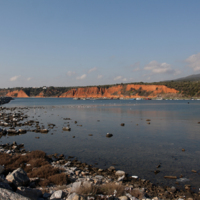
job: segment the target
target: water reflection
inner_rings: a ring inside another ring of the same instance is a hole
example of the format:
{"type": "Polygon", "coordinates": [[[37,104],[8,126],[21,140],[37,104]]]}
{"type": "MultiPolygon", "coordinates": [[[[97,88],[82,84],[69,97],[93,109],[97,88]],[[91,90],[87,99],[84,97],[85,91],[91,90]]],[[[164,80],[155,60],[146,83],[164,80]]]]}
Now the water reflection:
{"type": "MultiPolygon", "coordinates": [[[[149,102],[144,101],[140,103],[132,102],[120,102],[112,101],[106,104],[101,102],[91,102],[84,101],[84,104],[71,101],[64,105],[64,100],[57,99],[58,103],[53,99],[52,102],[48,102],[45,106],[42,99],[43,107],[37,108],[37,106],[24,111],[31,119],[40,121],[40,124],[47,128],[49,123],[53,123],[57,126],[50,130],[48,134],[29,132],[27,134],[9,137],[1,137],[3,143],[16,141],[20,143],[25,143],[25,148],[29,150],[40,149],[48,153],[63,153],[67,156],[76,156],[81,161],[91,164],[98,163],[98,166],[104,168],[109,166],[115,164],[117,169],[122,169],[133,175],[137,175],[141,177],[165,184],[174,184],[174,180],[166,180],[162,178],[167,175],[183,176],[190,179],[192,184],[197,186],[199,183],[198,178],[198,174],[192,174],[190,170],[194,169],[198,170],[199,164],[199,144],[200,138],[198,122],[200,118],[199,108],[200,103],[196,102],[192,102],[189,106],[184,102],[149,102]],[[71,128],[71,132],[64,132],[61,128],[69,123],[71,128]],[[153,172],[158,164],[161,164],[160,172],[156,176],[153,172]],[[107,138],[105,134],[109,132],[113,134],[113,138],[107,138]],[[150,124],[147,123],[146,119],[150,119],[150,124]],[[125,123],[125,126],[120,126],[121,123],[125,123]],[[64,120],[64,118],[69,118],[72,120],[64,120]],[[186,151],[182,152],[183,147],[186,151]],[[35,137],[41,137],[37,140],[35,137]],[[77,120],[77,124],[73,123],[77,120]]],[[[27,100],[23,102],[14,104],[29,106],[27,100]]],[[[40,105],[42,103],[34,100],[34,105],[40,105]]]]}

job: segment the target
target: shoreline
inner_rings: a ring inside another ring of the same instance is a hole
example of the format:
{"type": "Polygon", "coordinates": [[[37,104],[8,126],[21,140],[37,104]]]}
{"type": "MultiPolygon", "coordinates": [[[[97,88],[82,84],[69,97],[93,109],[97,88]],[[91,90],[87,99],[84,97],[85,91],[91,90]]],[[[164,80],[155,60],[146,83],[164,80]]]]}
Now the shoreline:
{"type": "MultiPolygon", "coordinates": [[[[155,195],[159,196],[160,194],[161,193],[157,192],[161,190],[157,188],[162,188],[162,194],[163,196],[163,191],[166,192],[166,191],[169,192],[171,196],[171,190],[172,189],[169,189],[173,187],[169,187],[157,186],[150,182],[150,181],[138,178],[134,179],[135,180],[133,181],[137,181],[137,183],[134,182],[133,185],[136,184],[139,184],[139,188],[143,188],[143,186],[145,186],[144,188],[148,187],[151,192],[154,192],[151,194],[156,194],[154,195],[150,195],[147,191],[146,196],[147,197],[151,197],[151,198],[155,197],[155,195]]],[[[187,189],[184,191],[176,189],[174,192],[172,192],[174,194],[179,195],[180,198],[186,194],[188,195],[190,192],[190,195],[198,195],[198,193],[193,193],[188,185],[186,185],[187,189]]],[[[121,180],[114,183],[122,182],[119,184],[125,184],[130,182],[132,184],[132,179],[130,179],[125,172],[126,176],[121,180]]],[[[12,119],[12,122],[16,123],[15,125],[17,125],[17,123],[14,119],[20,119],[22,116],[15,114],[11,113],[12,119]]],[[[21,134],[26,132],[23,132],[23,128],[22,130],[21,128],[19,132],[16,132],[10,131],[10,134],[21,134]]],[[[4,110],[4,109],[13,111],[16,109],[12,108],[8,108],[4,107],[5,108],[0,108],[4,110]]],[[[106,172],[109,170],[107,169],[100,169],[104,171],[101,171],[100,175],[103,173],[101,172],[106,172]]],[[[82,163],[76,160],[80,166],[82,163]]],[[[117,179],[116,177],[112,180],[116,181],[117,179]]],[[[11,149],[12,151],[13,149],[13,145],[12,145],[11,149]]],[[[30,120],[30,125],[32,124],[30,120]]],[[[24,116],[25,118],[28,116],[24,116]]],[[[87,165],[86,163],[84,167],[87,165]]],[[[77,166],[73,166],[71,167],[75,167],[77,166]]],[[[87,173],[84,175],[88,175],[87,173]]],[[[116,176],[119,178],[121,177],[116,176]]],[[[15,147],[16,145],[16,144],[14,145],[15,147]]],[[[77,164],[76,161],[75,164],[77,164]]],[[[170,177],[173,178],[175,177],[170,177]]],[[[173,189],[174,191],[174,186],[173,189]]],[[[168,193],[166,194],[169,195],[168,193]]],[[[57,161],[59,161],[58,159],[57,161]]]]}
{"type": "MultiPolygon", "coordinates": [[[[138,178],[137,176],[129,177],[127,175],[123,170],[116,170],[114,166],[111,166],[107,169],[100,169],[79,161],[68,158],[66,159],[63,154],[59,155],[55,154],[47,155],[42,151],[37,150],[35,151],[26,151],[23,144],[18,144],[14,142],[11,144],[1,144],[0,147],[1,176],[0,183],[0,187],[17,194],[33,199],[58,199],[53,197],[58,193],[61,195],[59,199],[67,199],[67,200],[79,198],[80,199],[128,199],[155,199],[199,199],[199,194],[191,191],[189,185],[185,185],[185,190],[178,190],[175,186],[169,187],[157,186],[147,180],[138,178]],[[15,173],[20,170],[24,177],[19,181],[16,176],[11,178],[9,172],[15,173]],[[33,161],[39,160],[41,162],[45,162],[45,168],[38,163],[36,165],[33,161]],[[6,156],[7,164],[2,168],[2,161],[6,156]],[[14,163],[10,163],[8,159],[13,159],[14,163]],[[59,169],[52,175],[52,170],[59,169]],[[20,166],[20,168],[15,168],[16,164],[20,166]],[[34,171],[36,171],[37,176],[34,177],[34,171]],[[61,179],[60,176],[64,176],[66,177],[61,179]],[[44,176],[40,174],[47,174],[44,176]],[[24,181],[28,179],[26,183],[24,181]]],[[[0,198],[2,194],[2,190],[0,190],[0,198]]],[[[5,194],[7,192],[3,190],[5,194]]]]}

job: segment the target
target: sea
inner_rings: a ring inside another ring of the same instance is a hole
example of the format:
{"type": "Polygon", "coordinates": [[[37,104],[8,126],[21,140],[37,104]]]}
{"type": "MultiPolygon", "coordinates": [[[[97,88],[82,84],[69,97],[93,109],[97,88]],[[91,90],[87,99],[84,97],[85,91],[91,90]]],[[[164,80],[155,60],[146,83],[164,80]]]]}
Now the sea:
{"type": "Polygon", "coordinates": [[[58,153],[63,154],[67,157],[70,156],[81,161],[99,168],[105,169],[113,165],[118,170],[123,170],[130,176],[137,176],[143,179],[149,180],[154,184],[166,186],[174,186],[181,189],[186,184],[190,184],[193,191],[198,191],[200,186],[200,123],[200,101],[196,100],[96,100],[75,100],[68,98],[17,98],[8,104],[2,105],[6,107],[28,107],[22,111],[29,116],[27,120],[34,120],[39,121],[41,126],[48,128],[49,122],[56,125],[46,134],[31,132],[25,134],[13,136],[2,136],[0,140],[3,143],[11,143],[15,141],[18,143],[24,143],[26,150],[40,150],[44,151],[48,154],[58,153]],[[69,125],[72,131],[63,131],[62,128],[69,125]],[[163,176],[177,176],[177,179],[167,179],[163,176]],[[113,137],[106,137],[107,132],[113,134],[113,137]],[[120,125],[124,122],[124,126],[120,125]],[[192,172],[194,169],[196,173],[192,172]]]}

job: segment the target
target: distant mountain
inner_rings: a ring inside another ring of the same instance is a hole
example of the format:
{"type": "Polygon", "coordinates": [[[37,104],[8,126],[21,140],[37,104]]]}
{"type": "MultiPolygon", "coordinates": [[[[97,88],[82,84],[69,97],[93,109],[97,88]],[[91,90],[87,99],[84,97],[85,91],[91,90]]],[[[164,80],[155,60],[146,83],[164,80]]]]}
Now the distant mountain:
{"type": "Polygon", "coordinates": [[[196,75],[192,75],[177,79],[173,80],[174,81],[200,81],[200,74],[194,74],[196,75]]]}

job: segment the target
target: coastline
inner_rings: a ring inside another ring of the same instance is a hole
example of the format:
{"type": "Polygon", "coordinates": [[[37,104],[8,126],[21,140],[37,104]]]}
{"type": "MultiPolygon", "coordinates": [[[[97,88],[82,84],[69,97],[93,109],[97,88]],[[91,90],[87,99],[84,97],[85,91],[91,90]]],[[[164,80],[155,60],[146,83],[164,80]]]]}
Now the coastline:
{"type": "Polygon", "coordinates": [[[53,154],[48,156],[43,152],[38,150],[29,152],[24,149],[24,145],[14,142],[11,144],[1,144],[0,147],[1,176],[0,183],[0,197],[4,197],[5,194],[15,197],[9,199],[16,199],[17,195],[21,195],[20,198],[25,200],[34,199],[64,199],[68,200],[83,199],[113,199],[118,200],[127,199],[125,200],[131,199],[135,200],[140,199],[186,199],[190,200],[199,198],[199,193],[194,193],[190,190],[190,186],[186,185],[184,190],[179,190],[173,186],[169,187],[157,186],[147,180],[138,178],[137,176],[128,177],[124,171],[116,170],[114,166],[111,166],[107,169],[101,169],[82,163],[75,159],[71,158],[66,158],[62,153],[61,155],[53,154]],[[6,163],[4,167],[1,164],[5,161],[6,163]],[[14,168],[18,165],[21,168],[14,168]],[[42,163],[46,163],[43,167],[42,163]],[[11,159],[14,162],[10,162],[11,159]]]}
{"type": "MultiPolygon", "coordinates": [[[[59,156],[54,154],[55,155],[50,155],[54,157],[51,161],[50,159],[50,164],[56,166],[61,167],[69,161],[73,161],[73,165],[69,167],[77,167],[74,172],[75,175],[77,170],[81,170],[81,177],[78,178],[86,178],[86,182],[88,178],[93,180],[93,182],[95,182],[92,177],[90,177],[88,173],[92,172],[93,173],[97,173],[97,175],[105,175],[105,182],[111,179],[112,180],[108,183],[121,184],[125,186],[133,189],[129,189],[130,191],[134,190],[134,191],[139,188],[140,194],[141,192],[145,199],[146,198],[153,199],[154,197],[162,199],[170,199],[177,198],[177,199],[181,198],[185,199],[184,195],[188,198],[191,197],[196,199],[198,195],[198,193],[193,193],[191,190],[189,185],[185,185],[186,189],[185,191],[177,189],[178,188],[173,187],[169,187],[157,186],[150,182],[150,181],[138,178],[134,178],[128,177],[126,173],[124,172],[125,176],[121,175],[122,176],[115,175],[116,171],[116,169],[112,166],[111,174],[110,175],[110,170],[106,169],[101,169],[97,168],[93,170],[91,165],[84,164],[76,160],[74,161],[70,159],[63,159],[62,155],[59,159],[59,156]],[[83,170],[87,167],[86,171],[83,170]],[[79,168],[81,165],[82,165],[82,168],[79,168]],[[60,164],[60,160],[62,160],[61,162],[60,164]],[[78,168],[77,165],[78,164],[79,167],[78,168]],[[59,163],[56,162],[59,161],[59,163]]],[[[7,148],[11,148],[8,150],[18,149],[18,147],[15,143],[11,145],[7,145],[7,148]]],[[[9,114],[12,116],[12,121],[16,123],[14,119],[22,117],[13,113],[9,114]]],[[[23,129],[19,129],[21,130],[18,132],[16,132],[10,131],[9,135],[10,134],[24,134],[23,129]]],[[[63,190],[63,194],[66,193],[69,195],[71,194],[67,190],[63,190]]],[[[16,152],[22,154],[27,152],[23,150],[23,152],[16,152]]],[[[5,108],[12,111],[14,110],[11,108],[5,108]]],[[[53,195],[53,194],[50,190],[49,194],[53,195]]],[[[77,180],[77,177],[71,177],[73,178],[77,180]]],[[[66,184],[61,186],[66,187],[66,184]]],[[[94,198],[99,198],[98,195],[94,198]]],[[[14,152],[7,152],[9,154],[14,152]]],[[[67,186],[67,187],[71,187],[72,186],[67,186]]],[[[77,181],[75,182],[79,182],[81,181],[77,181]]],[[[52,187],[56,187],[58,186],[54,186],[52,187]]],[[[30,124],[31,126],[31,121],[30,124]]],[[[67,169],[70,170],[72,169],[67,169]]],[[[173,178],[175,177],[170,177],[173,178]]],[[[39,188],[41,187],[40,185],[39,188]]],[[[45,190],[47,189],[46,187],[45,190]]],[[[107,195],[109,194],[104,194],[107,195]]],[[[128,197],[131,198],[133,197],[128,197]]]]}

